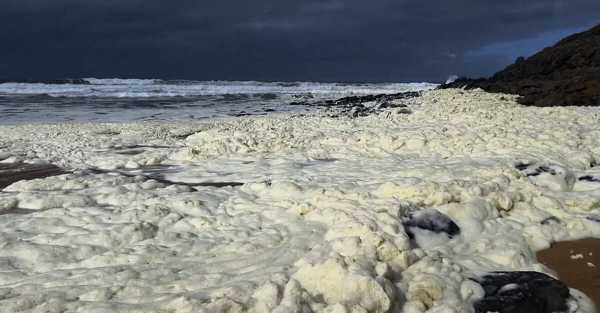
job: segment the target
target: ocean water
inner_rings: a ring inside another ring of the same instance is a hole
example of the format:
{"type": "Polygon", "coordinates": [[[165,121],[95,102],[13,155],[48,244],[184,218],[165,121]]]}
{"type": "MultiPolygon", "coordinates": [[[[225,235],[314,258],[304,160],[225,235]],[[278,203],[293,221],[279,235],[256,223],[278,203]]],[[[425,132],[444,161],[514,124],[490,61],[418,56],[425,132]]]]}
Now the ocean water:
{"type": "Polygon", "coordinates": [[[266,115],[271,112],[298,112],[310,110],[307,106],[289,104],[293,102],[325,100],[355,95],[393,93],[431,89],[435,84],[421,83],[350,84],[340,83],[276,82],[175,81],[128,79],[101,79],[87,78],[88,84],[1,83],[0,88],[0,123],[10,124],[36,122],[98,121],[107,122],[155,121],[191,120],[250,115],[266,115]]]}

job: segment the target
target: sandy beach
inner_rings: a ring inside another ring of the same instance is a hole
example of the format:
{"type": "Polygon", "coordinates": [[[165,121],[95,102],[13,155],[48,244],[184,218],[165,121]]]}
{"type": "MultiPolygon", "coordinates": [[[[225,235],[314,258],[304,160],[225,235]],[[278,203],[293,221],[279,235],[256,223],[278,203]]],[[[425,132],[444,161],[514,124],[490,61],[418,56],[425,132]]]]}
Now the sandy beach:
{"type": "Polygon", "coordinates": [[[595,238],[574,241],[556,242],[551,248],[538,252],[538,260],[552,269],[557,272],[560,279],[570,286],[581,290],[595,302],[596,307],[600,306],[600,265],[600,239],[595,238]]]}

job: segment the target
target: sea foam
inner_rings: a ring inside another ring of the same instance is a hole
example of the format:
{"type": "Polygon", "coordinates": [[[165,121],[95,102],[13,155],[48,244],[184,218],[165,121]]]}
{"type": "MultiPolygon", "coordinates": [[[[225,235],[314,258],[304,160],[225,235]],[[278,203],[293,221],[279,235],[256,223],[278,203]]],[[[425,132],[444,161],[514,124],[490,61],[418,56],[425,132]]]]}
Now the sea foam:
{"type": "MultiPolygon", "coordinates": [[[[447,90],[427,92],[412,105],[413,115],[394,109],[360,118],[334,117],[316,113],[302,115],[276,114],[264,117],[248,117],[191,123],[73,124],[0,126],[0,154],[30,162],[51,162],[72,170],[71,174],[14,183],[0,192],[0,202],[8,209],[16,207],[27,209],[27,214],[0,214],[0,292],[4,311],[127,312],[469,312],[485,292],[474,279],[493,271],[535,271],[553,274],[535,259],[535,251],[549,246],[552,242],[600,236],[600,225],[596,218],[600,204],[600,183],[580,177],[600,177],[597,161],[600,156],[600,112],[598,108],[536,108],[519,106],[513,96],[473,91],[447,90]],[[218,187],[198,183],[237,182],[218,187]]],[[[571,290],[570,312],[594,312],[582,295],[571,290]]]]}

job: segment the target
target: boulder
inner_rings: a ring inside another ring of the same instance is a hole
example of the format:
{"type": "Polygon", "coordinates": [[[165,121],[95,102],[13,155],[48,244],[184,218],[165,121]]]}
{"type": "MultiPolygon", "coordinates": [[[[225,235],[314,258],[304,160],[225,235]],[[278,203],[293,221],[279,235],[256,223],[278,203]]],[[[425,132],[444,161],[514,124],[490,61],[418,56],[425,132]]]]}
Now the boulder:
{"type": "Polygon", "coordinates": [[[566,312],[568,308],[567,302],[571,297],[569,288],[562,282],[540,272],[522,271],[516,272],[493,272],[474,280],[482,286],[485,292],[485,296],[474,303],[475,311],[479,313],[495,312],[502,313],[543,313],[566,312]]]}
{"type": "Polygon", "coordinates": [[[431,209],[425,209],[417,211],[411,212],[407,217],[403,219],[402,223],[409,238],[414,238],[414,228],[428,231],[437,234],[444,233],[448,238],[452,238],[460,233],[460,229],[458,225],[447,216],[437,210],[431,209]]]}

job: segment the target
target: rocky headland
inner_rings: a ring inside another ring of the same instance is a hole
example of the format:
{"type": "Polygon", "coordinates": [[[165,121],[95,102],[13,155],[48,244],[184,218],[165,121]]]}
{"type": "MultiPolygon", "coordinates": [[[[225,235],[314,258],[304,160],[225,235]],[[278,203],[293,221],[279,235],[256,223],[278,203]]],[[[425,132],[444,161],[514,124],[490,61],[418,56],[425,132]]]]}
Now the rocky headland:
{"type": "Polygon", "coordinates": [[[448,84],[443,85],[439,88],[464,88],[469,89],[480,88],[489,92],[500,93],[507,93],[520,95],[518,102],[525,105],[538,106],[600,106],[600,24],[584,32],[575,34],[563,39],[553,46],[547,48],[528,58],[518,58],[515,63],[489,78],[476,79],[462,78],[448,84]]]}

